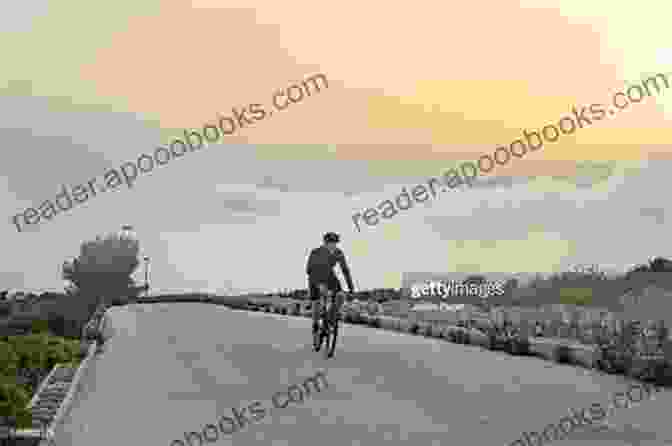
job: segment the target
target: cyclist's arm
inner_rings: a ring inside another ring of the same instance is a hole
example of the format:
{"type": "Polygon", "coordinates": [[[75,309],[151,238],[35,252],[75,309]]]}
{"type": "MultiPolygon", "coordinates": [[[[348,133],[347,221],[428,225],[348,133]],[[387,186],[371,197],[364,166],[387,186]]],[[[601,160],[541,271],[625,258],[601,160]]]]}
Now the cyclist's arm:
{"type": "Polygon", "coordinates": [[[339,257],[339,264],[347,283],[350,293],[354,292],[354,287],[349,268],[347,264],[347,262],[343,253],[341,251],[341,255],[339,257]]]}
{"type": "Polygon", "coordinates": [[[314,272],[314,268],[316,260],[316,254],[315,250],[311,250],[310,254],[307,261],[306,268],[306,272],[309,276],[309,277],[313,275],[314,272]]]}

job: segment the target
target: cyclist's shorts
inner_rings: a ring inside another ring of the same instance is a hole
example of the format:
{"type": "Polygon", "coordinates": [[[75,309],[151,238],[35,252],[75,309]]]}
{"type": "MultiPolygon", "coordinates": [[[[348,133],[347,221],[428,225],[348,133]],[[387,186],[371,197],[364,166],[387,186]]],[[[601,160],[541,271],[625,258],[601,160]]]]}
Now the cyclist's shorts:
{"type": "MultiPolygon", "coordinates": [[[[310,300],[315,301],[320,299],[320,293],[319,288],[317,283],[309,283],[310,300]]],[[[328,289],[334,293],[342,291],[342,288],[339,280],[336,278],[331,280],[326,283],[328,289]]]]}

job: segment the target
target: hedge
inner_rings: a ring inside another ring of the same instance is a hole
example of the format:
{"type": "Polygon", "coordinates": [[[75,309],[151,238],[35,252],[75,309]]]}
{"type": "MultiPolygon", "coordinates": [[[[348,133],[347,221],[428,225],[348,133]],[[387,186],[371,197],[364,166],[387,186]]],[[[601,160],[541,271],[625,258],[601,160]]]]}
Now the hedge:
{"type": "Polygon", "coordinates": [[[43,378],[57,363],[66,363],[75,364],[81,358],[78,342],[66,340],[41,334],[35,334],[27,336],[15,336],[3,337],[0,344],[0,417],[14,417],[16,421],[16,428],[31,428],[31,415],[27,407],[32,393],[36,391],[39,379],[43,378]],[[21,376],[29,382],[22,384],[18,381],[21,376]]]}
{"type": "Polygon", "coordinates": [[[16,428],[30,428],[32,423],[31,412],[26,408],[30,401],[30,395],[25,389],[10,378],[5,376],[0,376],[0,417],[16,417],[16,428]]]}

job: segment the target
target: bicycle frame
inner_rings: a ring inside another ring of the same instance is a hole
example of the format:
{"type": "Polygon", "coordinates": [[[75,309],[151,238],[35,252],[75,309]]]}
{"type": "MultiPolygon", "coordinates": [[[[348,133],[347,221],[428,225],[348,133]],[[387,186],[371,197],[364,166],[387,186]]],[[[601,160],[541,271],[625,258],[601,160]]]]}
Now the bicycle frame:
{"type": "Polygon", "coordinates": [[[321,307],[320,316],[321,316],[326,312],[332,308],[335,304],[336,297],[335,293],[331,293],[331,296],[322,296],[321,301],[321,307]]]}
{"type": "Polygon", "coordinates": [[[330,292],[332,293],[322,293],[320,300],[320,310],[319,317],[320,325],[318,333],[320,346],[326,339],[325,346],[324,345],[326,358],[332,357],[335,348],[338,330],[338,315],[333,312],[337,303],[336,301],[339,297],[336,293],[330,292]]]}

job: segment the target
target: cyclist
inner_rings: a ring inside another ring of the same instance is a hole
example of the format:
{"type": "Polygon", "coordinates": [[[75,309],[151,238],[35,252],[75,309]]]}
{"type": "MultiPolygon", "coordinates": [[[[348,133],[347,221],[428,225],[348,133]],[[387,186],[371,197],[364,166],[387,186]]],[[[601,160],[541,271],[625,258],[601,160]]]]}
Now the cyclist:
{"type": "Polygon", "coordinates": [[[313,336],[317,331],[321,305],[321,295],[329,291],[336,294],[337,298],[337,309],[342,305],[344,296],[342,292],[341,284],[334,272],[334,266],[338,263],[347,282],[350,293],[354,293],[354,288],[350,272],[344,254],[337,246],[340,241],[340,236],[334,232],[329,232],[323,235],[323,245],[311,251],[307,262],[306,271],[308,278],[308,284],[310,299],[312,301],[313,319],[312,328],[313,336]]]}

